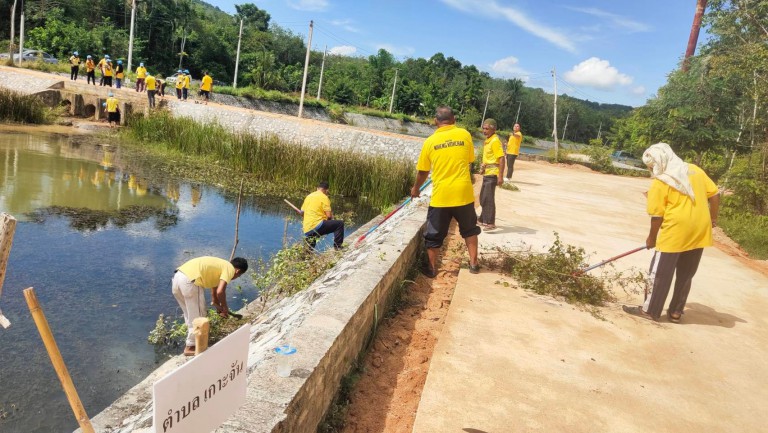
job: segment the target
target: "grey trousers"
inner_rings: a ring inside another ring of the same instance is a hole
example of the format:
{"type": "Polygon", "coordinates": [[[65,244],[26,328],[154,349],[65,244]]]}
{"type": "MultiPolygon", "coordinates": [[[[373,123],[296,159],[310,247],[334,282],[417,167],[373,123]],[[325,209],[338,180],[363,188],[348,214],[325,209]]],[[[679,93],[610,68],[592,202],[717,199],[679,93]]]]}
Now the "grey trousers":
{"type": "Polygon", "coordinates": [[[673,277],[675,277],[674,293],[668,309],[669,313],[683,312],[690,291],[692,279],[697,271],[704,249],[700,248],[679,253],[670,253],[656,252],[651,262],[651,275],[653,279],[653,287],[651,297],[644,310],[656,320],[660,317],[670,289],[673,277]]]}
{"type": "Polygon", "coordinates": [[[479,217],[479,222],[484,224],[495,225],[495,217],[496,213],[495,200],[495,193],[498,180],[497,175],[491,176],[484,176],[480,194],[480,204],[482,208],[481,214],[479,217]]]}

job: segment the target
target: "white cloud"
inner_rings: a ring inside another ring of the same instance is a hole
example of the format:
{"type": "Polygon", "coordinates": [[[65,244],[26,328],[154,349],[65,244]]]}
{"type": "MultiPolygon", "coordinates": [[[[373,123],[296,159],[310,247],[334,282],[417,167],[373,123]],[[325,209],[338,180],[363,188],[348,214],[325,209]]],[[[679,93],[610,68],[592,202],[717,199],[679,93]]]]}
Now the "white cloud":
{"type": "Polygon", "coordinates": [[[519,59],[513,56],[511,56],[495,61],[490,69],[500,76],[507,77],[513,77],[520,78],[524,80],[527,80],[530,73],[519,66],[519,59]]]}
{"type": "Polygon", "coordinates": [[[606,60],[603,60],[596,57],[592,57],[575,66],[569,71],[564,74],[564,78],[573,84],[586,86],[603,90],[611,90],[618,85],[625,86],[632,83],[633,78],[625,74],[621,73],[606,60]]]}
{"type": "Polygon", "coordinates": [[[610,26],[632,32],[646,32],[651,31],[651,26],[631,19],[596,8],[567,7],[568,9],[601,18],[605,18],[610,26]]]}
{"type": "Polygon", "coordinates": [[[490,18],[496,19],[501,18],[513,23],[525,31],[545,40],[569,52],[576,52],[576,48],[573,43],[572,38],[557,30],[535,21],[518,10],[511,7],[499,5],[495,0],[440,0],[445,4],[459,11],[471,14],[480,15],[490,18]]]}
{"type": "Polygon", "coordinates": [[[294,9],[305,11],[322,11],[327,9],[329,5],[328,0],[300,0],[296,1],[289,1],[287,2],[290,7],[294,9]]]}
{"type": "Polygon", "coordinates": [[[329,51],[330,54],[335,55],[350,56],[356,53],[357,49],[353,46],[349,46],[344,45],[340,46],[332,47],[329,51]]]}
{"type": "Polygon", "coordinates": [[[641,96],[645,95],[646,93],[646,88],[643,86],[636,86],[638,87],[633,87],[630,92],[634,95],[641,96]]]}
{"type": "Polygon", "coordinates": [[[331,23],[332,25],[343,28],[343,29],[353,33],[361,33],[360,29],[352,25],[354,21],[347,19],[345,20],[332,20],[331,23]]]}
{"type": "Polygon", "coordinates": [[[400,47],[384,43],[386,44],[376,44],[375,47],[376,51],[383,49],[387,51],[395,56],[403,57],[404,56],[412,56],[415,52],[415,48],[408,46],[400,46],[400,47]]]}

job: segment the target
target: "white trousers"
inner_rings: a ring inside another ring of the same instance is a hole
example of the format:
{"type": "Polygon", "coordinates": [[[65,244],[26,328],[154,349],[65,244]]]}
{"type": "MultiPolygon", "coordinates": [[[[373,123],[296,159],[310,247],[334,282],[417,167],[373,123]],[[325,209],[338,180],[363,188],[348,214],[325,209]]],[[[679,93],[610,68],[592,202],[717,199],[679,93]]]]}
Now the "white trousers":
{"type": "Polygon", "coordinates": [[[186,341],[187,346],[195,346],[195,336],[193,330],[193,321],[199,317],[207,317],[207,311],[204,293],[204,289],[196,285],[185,275],[181,272],[177,270],[172,280],[172,292],[182,310],[183,314],[188,330],[186,341]]]}

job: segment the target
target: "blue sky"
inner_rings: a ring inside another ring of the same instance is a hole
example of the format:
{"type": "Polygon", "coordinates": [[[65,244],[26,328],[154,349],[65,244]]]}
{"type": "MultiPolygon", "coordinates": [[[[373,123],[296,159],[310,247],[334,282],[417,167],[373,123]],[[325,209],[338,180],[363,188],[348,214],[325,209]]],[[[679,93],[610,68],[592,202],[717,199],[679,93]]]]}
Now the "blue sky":
{"type": "MultiPolygon", "coordinates": [[[[271,22],[307,37],[309,20],[314,20],[313,49],[321,52],[326,45],[334,53],[356,56],[369,56],[384,47],[400,60],[410,57],[429,57],[438,52],[454,57],[463,64],[473,64],[493,77],[523,79],[527,85],[553,92],[552,67],[556,68],[558,76],[558,92],[593,101],[640,106],[665,83],[667,74],[673,70],[684,53],[695,9],[696,0],[590,0],[570,1],[518,0],[256,0],[252,2],[272,16],[271,22]]],[[[235,13],[234,5],[247,2],[228,0],[206,0],[228,13],[235,13]]],[[[700,42],[707,36],[702,32],[700,42]]]]}

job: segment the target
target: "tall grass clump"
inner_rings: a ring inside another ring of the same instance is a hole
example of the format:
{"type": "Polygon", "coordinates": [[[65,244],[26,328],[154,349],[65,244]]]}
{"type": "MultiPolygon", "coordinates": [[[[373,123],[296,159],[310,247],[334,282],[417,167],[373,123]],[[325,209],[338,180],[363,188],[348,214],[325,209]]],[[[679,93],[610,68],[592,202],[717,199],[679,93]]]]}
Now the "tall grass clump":
{"type": "Polygon", "coordinates": [[[51,123],[55,116],[52,110],[45,105],[37,96],[27,95],[8,89],[0,88],[0,121],[6,121],[22,123],[42,124],[51,123]]]}
{"type": "Polygon", "coordinates": [[[218,125],[200,124],[189,118],[173,118],[168,112],[158,112],[149,117],[136,116],[129,119],[132,135],[140,141],[180,151],[186,154],[213,158],[239,171],[251,174],[254,179],[279,185],[289,193],[305,192],[313,189],[320,180],[329,180],[334,194],[365,199],[370,206],[381,208],[398,201],[406,195],[414,180],[414,164],[406,159],[395,159],[324,147],[316,148],[299,143],[283,141],[271,133],[257,136],[230,132],[218,125]]]}

